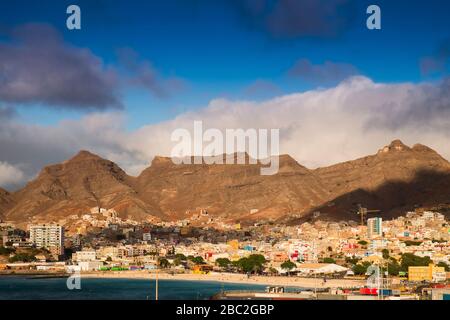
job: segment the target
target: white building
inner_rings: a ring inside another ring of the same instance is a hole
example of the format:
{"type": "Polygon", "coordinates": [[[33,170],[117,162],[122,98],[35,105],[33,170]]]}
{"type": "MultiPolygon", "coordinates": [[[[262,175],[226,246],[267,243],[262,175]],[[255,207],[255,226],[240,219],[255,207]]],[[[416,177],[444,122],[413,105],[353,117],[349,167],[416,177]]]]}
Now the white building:
{"type": "Polygon", "coordinates": [[[143,233],[143,241],[151,241],[152,237],[150,232],[146,233],[143,233]]]}
{"type": "Polygon", "coordinates": [[[100,269],[103,265],[103,262],[99,261],[85,261],[81,262],[78,262],[78,265],[80,269],[80,271],[96,271],[100,269]]]}
{"type": "Polygon", "coordinates": [[[82,262],[78,262],[77,265],[66,265],[65,268],[66,272],[70,273],[86,271],[96,271],[100,269],[103,265],[103,262],[99,261],[84,261],[82,262]]]}
{"type": "Polygon", "coordinates": [[[370,242],[368,247],[369,251],[375,252],[376,251],[379,249],[385,248],[386,247],[388,242],[384,239],[372,239],[370,242]]]}
{"type": "Polygon", "coordinates": [[[378,237],[382,237],[382,218],[376,217],[375,218],[371,218],[367,220],[367,224],[368,238],[372,239],[373,238],[378,237]]]}
{"type": "Polygon", "coordinates": [[[304,275],[312,275],[341,273],[345,273],[350,269],[337,265],[338,264],[318,263],[303,263],[299,265],[298,266],[295,270],[304,275]]]}
{"type": "Polygon", "coordinates": [[[96,251],[94,250],[81,250],[83,251],[78,251],[73,254],[72,256],[72,260],[77,262],[88,261],[95,261],[96,259],[96,251]]]}
{"type": "Polygon", "coordinates": [[[64,255],[64,229],[62,226],[55,224],[42,224],[40,225],[30,225],[30,242],[34,244],[38,248],[44,248],[49,250],[52,254],[57,255],[64,255]]]}

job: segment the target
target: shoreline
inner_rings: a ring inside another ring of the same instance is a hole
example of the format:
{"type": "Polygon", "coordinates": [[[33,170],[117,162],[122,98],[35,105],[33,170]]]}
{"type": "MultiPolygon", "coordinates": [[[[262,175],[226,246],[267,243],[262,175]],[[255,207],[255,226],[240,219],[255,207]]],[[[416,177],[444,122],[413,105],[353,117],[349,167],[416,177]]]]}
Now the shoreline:
{"type": "Polygon", "coordinates": [[[249,278],[243,274],[223,273],[213,272],[209,274],[199,274],[185,273],[181,274],[159,273],[144,271],[132,271],[110,272],[91,272],[81,273],[81,278],[126,279],[156,280],[156,276],[160,280],[191,281],[205,281],[255,285],[265,285],[276,286],[295,287],[307,289],[346,288],[358,288],[365,285],[365,280],[351,279],[327,279],[325,283],[322,278],[305,278],[294,276],[250,276],[249,278]]]}

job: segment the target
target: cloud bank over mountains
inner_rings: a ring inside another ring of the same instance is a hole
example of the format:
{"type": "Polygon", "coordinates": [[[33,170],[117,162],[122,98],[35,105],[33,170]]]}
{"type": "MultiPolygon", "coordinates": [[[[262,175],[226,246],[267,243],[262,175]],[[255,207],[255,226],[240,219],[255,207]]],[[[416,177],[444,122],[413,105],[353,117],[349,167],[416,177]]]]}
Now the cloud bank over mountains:
{"type": "Polygon", "coordinates": [[[193,130],[193,120],[203,120],[204,129],[211,128],[225,129],[230,128],[280,129],[280,152],[292,155],[298,162],[311,168],[348,160],[373,153],[391,140],[398,138],[408,144],[423,143],[435,149],[450,160],[450,79],[432,83],[406,83],[394,84],[376,83],[367,77],[353,76],[330,88],[313,90],[281,96],[260,102],[217,99],[202,108],[182,114],[171,120],[142,127],[132,131],[126,130],[127,116],[125,111],[109,111],[88,114],[79,120],[65,120],[54,126],[33,125],[21,122],[17,117],[4,116],[0,124],[0,148],[2,155],[0,170],[0,187],[16,188],[25,180],[33,177],[43,165],[65,160],[81,149],[87,149],[116,162],[130,174],[137,174],[148,165],[155,154],[169,156],[174,143],[170,141],[172,131],[178,128],[193,130]]]}

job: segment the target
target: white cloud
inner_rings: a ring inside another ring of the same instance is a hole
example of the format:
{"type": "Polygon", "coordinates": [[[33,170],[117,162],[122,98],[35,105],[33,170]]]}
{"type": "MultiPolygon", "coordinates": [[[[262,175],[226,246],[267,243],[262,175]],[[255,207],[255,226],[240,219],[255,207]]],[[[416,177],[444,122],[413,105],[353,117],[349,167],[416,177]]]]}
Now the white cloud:
{"type": "Polygon", "coordinates": [[[23,172],[17,167],[10,164],[6,162],[1,162],[0,160],[0,186],[14,184],[18,184],[22,183],[25,177],[23,172]]]}
{"type": "Polygon", "coordinates": [[[80,120],[63,121],[54,127],[45,127],[20,123],[15,120],[0,122],[0,149],[2,153],[0,160],[12,163],[23,163],[27,165],[26,176],[34,175],[44,164],[58,162],[67,158],[81,149],[87,149],[116,162],[131,174],[137,174],[148,165],[154,155],[169,155],[174,144],[170,140],[171,132],[177,128],[193,129],[193,120],[202,120],[205,128],[280,128],[280,152],[292,155],[298,162],[309,167],[323,166],[375,153],[378,149],[395,139],[402,139],[406,144],[423,143],[433,148],[450,160],[450,100],[449,79],[438,83],[428,83],[414,84],[410,83],[392,84],[375,83],[366,77],[353,77],[332,88],[315,90],[278,97],[264,102],[234,101],[223,99],[212,100],[205,108],[182,114],[172,120],[145,126],[131,132],[126,130],[126,115],[122,113],[102,113],[90,114],[80,120]]]}
{"type": "Polygon", "coordinates": [[[437,84],[378,84],[365,77],[353,77],[333,88],[325,90],[316,90],[284,96],[260,103],[220,99],[211,101],[207,108],[184,114],[170,121],[156,125],[146,126],[131,134],[128,146],[134,150],[139,150],[149,157],[156,153],[168,155],[173,144],[169,142],[170,133],[176,128],[184,128],[192,130],[194,120],[203,120],[204,126],[222,129],[229,128],[279,128],[281,137],[280,151],[291,155],[301,163],[309,167],[323,166],[375,153],[382,146],[397,138],[403,139],[405,143],[413,144],[420,142],[436,149],[446,157],[450,158],[449,138],[450,132],[449,102],[448,81],[437,84]]]}

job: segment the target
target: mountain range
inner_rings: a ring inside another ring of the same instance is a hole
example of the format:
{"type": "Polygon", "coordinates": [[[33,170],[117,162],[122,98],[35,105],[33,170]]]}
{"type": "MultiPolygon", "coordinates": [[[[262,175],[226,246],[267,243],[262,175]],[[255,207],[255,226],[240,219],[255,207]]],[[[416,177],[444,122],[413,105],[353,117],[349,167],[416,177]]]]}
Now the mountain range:
{"type": "Polygon", "coordinates": [[[312,170],[301,165],[288,155],[280,155],[280,168],[277,174],[270,176],[260,175],[261,163],[228,165],[212,164],[175,165],[170,158],[156,156],[150,166],[137,177],[130,176],[116,164],[87,151],[82,151],[67,161],[43,168],[38,176],[21,189],[10,193],[0,188],[0,219],[21,223],[36,221],[48,222],[57,221],[73,214],[83,214],[93,207],[114,208],[121,217],[140,221],[159,220],[174,220],[187,217],[205,208],[211,216],[219,216],[227,220],[248,223],[259,221],[295,222],[306,219],[319,212],[322,219],[343,220],[358,220],[354,210],[360,204],[371,209],[379,209],[383,217],[394,217],[417,207],[431,207],[450,204],[450,163],[433,150],[423,145],[406,146],[397,139],[371,156],[312,170]]]}

